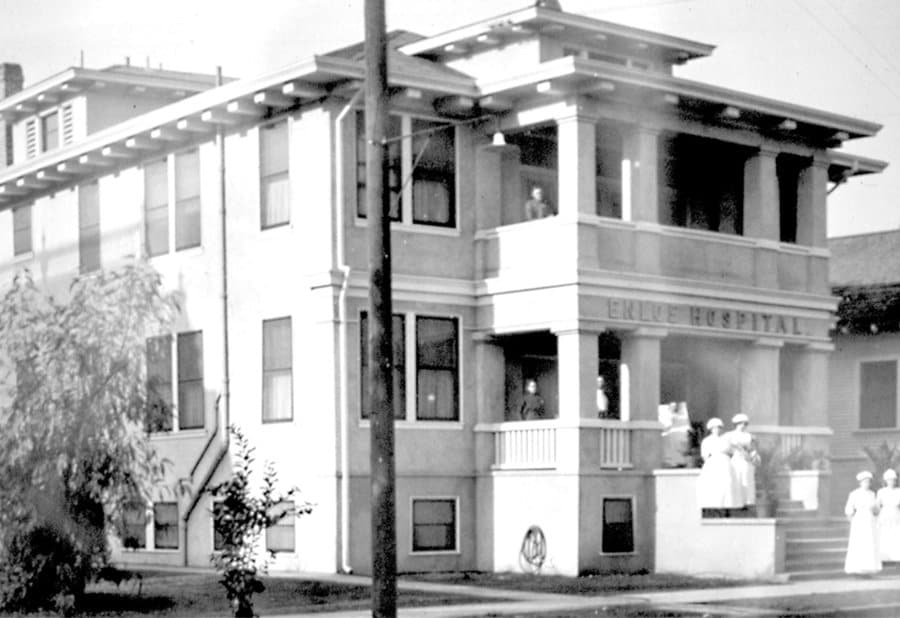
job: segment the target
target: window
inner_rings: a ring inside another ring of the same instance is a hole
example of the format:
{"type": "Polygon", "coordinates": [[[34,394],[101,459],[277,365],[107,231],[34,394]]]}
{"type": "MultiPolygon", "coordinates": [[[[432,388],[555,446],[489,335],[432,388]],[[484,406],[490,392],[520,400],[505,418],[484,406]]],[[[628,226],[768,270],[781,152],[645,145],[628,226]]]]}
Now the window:
{"type": "Polygon", "coordinates": [[[166,159],[147,164],[144,168],[145,188],[144,192],[145,202],[145,239],[147,256],[155,256],[167,253],[169,249],[168,172],[168,163],[166,159]]]}
{"type": "Polygon", "coordinates": [[[147,392],[149,407],[147,418],[148,431],[170,431],[172,427],[172,407],[173,403],[172,382],[172,337],[167,335],[147,339],[147,392]]]}
{"type": "Polygon", "coordinates": [[[450,551],[457,551],[457,501],[455,497],[446,499],[412,499],[412,551],[417,552],[450,551]]]}
{"type": "MultiPolygon", "coordinates": [[[[455,208],[455,127],[444,121],[432,121],[406,116],[390,115],[385,130],[388,141],[387,156],[389,171],[388,185],[391,193],[390,220],[440,227],[456,227],[455,208]]],[[[365,218],[367,207],[365,197],[366,180],[365,175],[366,157],[365,120],[363,112],[357,112],[357,216],[365,218]]]]}
{"type": "Polygon", "coordinates": [[[123,530],[122,543],[123,547],[130,549],[141,549],[147,547],[146,531],[147,517],[147,508],[142,504],[130,504],[125,507],[123,513],[123,530]]]}
{"type": "Polygon", "coordinates": [[[32,251],[32,206],[28,205],[13,209],[13,247],[15,256],[26,254],[32,251]]]}
{"type": "Polygon", "coordinates": [[[217,501],[213,503],[212,517],[213,533],[213,551],[220,551],[224,549],[225,543],[225,538],[221,531],[220,523],[221,519],[224,515],[224,507],[222,501],[217,501]]]}
{"type": "Polygon", "coordinates": [[[603,498],[603,524],[601,549],[603,553],[634,553],[633,516],[633,504],[631,496],[624,498],[603,498]]]}
{"type": "Polygon", "coordinates": [[[893,428],[897,427],[897,361],[872,361],[860,363],[860,379],[859,384],[860,390],[859,409],[860,429],[872,429],[893,428]]]}
{"type": "Polygon", "coordinates": [[[423,420],[458,420],[458,340],[457,323],[455,319],[427,317],[417,317],[416,322],[416,377],[417,401],[416,418],[423,420]]]}
{"type": "Polygon", "coordinates": [[[293,416],[292,401],[292,326],[290,317],[263,321],[263,422],[291,420],[293,416]]]}
{"type": "Polygon", "coordinates": [[[179,334],[177,338],[178,388],[178,416],[180,429],[202,428],[204,424],[203,355],[202,331],[179,334]]]}
{"type": "MultiPolygon", "coordinates": [[[[393,359],[393,396],[394,418],[402,420],[406,418],[405,339],[405,316],[394,314],[392,322],[393,359]]],[[[371,412],[368,397],[368,340],[367,313],[362,313],[360,323],[361,345],[361,370],[360,374],[361,396],[361,410],[362,418],[369,418],[371,412]]]]}
{"type": "Polygon", "coordinates": [[[58,111],[54,110],[53,112],[41,117],[41,151],[44,152],[58,148],[60,144],[59,121],[58,111]]]}
{"type": "Polygon", "coordinates": [[[277,521],[271,526],[266,529],[266,548],[271,551],[276,552],[295,552],[295,539],[294,526],[295,522],[294,511],[294,503],[290,501],[280,503],[273,508],[275,516],[281,515],[277,521]]]}
{"type": "Polygon", "coordinates": [[[799,176],[804,163],[802,158],[780,153],[776,160],[776,171],[779,193],[780,231],[780,242],[796,243],[797,235],[797,213],[799,176]]]}
{"type": "Polygon", "coordinates": [[[100,234],[99,192],[97,182],[79,186],[78,196],[79,200],[79,269],[81,273],[88,273],[99,269],[101,261],[100,234]]]}
{"type": "Polygon", "coordinates": [[[154,504],[153,508],[154,512],[154,547],[157,549],[178,549],[179,545],[178,534],[178,512],[177,503],[171,502],[161,502],[154,504]]]}
{"type": "Polygon", "coordinates": [[[174,158],[175,172],[175,249],[180,250],[200,246],[201,240],[200,166],[199,151],[195,149],[185,152],[176,154],[174,158]]]}
{"type": "Polygon", "coordinates": [[[287,120],[273,125],[261,127],[259,131],[260,155],[260,180],[261,228],[264,229],[289,223],[290,217],[289,145],[287,120]]]}

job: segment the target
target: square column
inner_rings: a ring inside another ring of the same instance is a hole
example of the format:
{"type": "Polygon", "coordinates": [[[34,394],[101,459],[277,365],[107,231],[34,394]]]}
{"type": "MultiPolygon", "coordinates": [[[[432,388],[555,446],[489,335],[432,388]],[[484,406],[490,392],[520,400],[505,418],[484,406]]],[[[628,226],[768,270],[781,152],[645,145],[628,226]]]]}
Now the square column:
{"type": "Polygon", "coordinates": [[[628,221],[659,222],[659,200],[658,177],[659,155],[659,131],[638,125],[623,137],[622,186],[622,219],[628,221]]]}
{"type": "Polygon", "coordinates": [[[815,247],[826,247],[826,225],[827,221],[826,204],[827,200],[828,162],[823,159],[815,157],[810,165],[801,171],[798,179],[797,214],[797,244],[815,247]]]}
{"type": "Polygon", "coordinates": [[[579,214],[596,215],[596,121],[576,113],[571,116],[557,119],[558,159],[558,214],[574,218],[579,214]]]}
{"type": "Polygon", "coordinates": [[[780,210],[779,189],[776,170],[777,151],[766,148],[762,148],[745,162],[744,171],[743,230],[744,236],[780,242],[780,210]]]}
{"type": "Polygon", "coordinates": [[[760,339],[747,345],[741,354],[740,365],[741,369],[740,386],[740,412],[748,415],[753,425],[778,425],[780,421],[779,406],[780,374],[780,353],[783,342],[773,339],[760,339]]]}
{"type": "Polygon", "coordinates": [[[792,382],[793,408],[794,425],[823,427],[828,425],[828,404],[827,399],[828,369],[828,362],[829,354],[833,347],[831,344],[810,344],[794,354],[792,382]]]}
{"type": "Polygon", "coordinates": [[[559,417],[563,420],[576,421],[580,418],[597,418],[596,399],[596,381],[599,369],[599,356],[598,333],[584,330],[567,330],[556,332],[557,339],[559,399],[559,417]]]}
{"type": "Polygon", "coordinates": [[[660,404],[660,363],[661,340],[667,335],[666,331],[642,328],[627,334],[622,338],[621,355],[621,362],[624,367],[623,374],[627,376],[627,384],[622,385],[623,389],[627,387],[627,408],[625,392],[622,397],[622,420],[649,420],[654,421],[658,419],[658,408],[660,404]]]}

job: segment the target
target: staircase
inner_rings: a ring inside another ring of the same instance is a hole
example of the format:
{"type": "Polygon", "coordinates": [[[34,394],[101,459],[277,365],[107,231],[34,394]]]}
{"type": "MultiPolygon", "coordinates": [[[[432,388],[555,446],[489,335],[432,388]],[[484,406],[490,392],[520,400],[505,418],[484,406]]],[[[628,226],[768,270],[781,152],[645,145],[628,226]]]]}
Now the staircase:
{"type": "Polygon", "coordinates": [[[842,576],[849,531],[849,525],[845,517],[822,517],[815,511],[805,510],[800,502],[794,501],[780,502],[776,517],[785,534],[785,574],[792,580],[813,579],[838,576],[842,576]]]}

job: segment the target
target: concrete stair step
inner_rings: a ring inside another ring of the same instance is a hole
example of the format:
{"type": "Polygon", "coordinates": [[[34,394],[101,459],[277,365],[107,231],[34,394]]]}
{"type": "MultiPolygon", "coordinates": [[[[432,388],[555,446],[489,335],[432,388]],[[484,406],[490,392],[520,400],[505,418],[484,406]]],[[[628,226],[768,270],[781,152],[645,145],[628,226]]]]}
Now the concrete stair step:
{"type": "Polygon", "coordinates": [[[809,527],[809,528],[790,530],[785,530],[785,536],[786,540],[804,540],[817,539],[840,538],[846,539],[848,536],[848,531],[846,527],[842,528],[824,527],[809,527]]]}
{"type": "Polygon", "coordinates": [[[815,538],[793,539],[788,538],[786,541],[786,557],[794,556],[799,553],[822,550],[846,549],[848,540],[846,536],[843,537],[831,537],[815,538]]]}
{"type": "Polygon", "coordinates": [[[846,545],[828,548],[819,548],[800,550],[796,550],[785,554],[785,564],[805,564],[814,565],[822,563],[830,563],[836,561],[842,562],[846,554],[846,545]]]}
{"type": "Polygon", "coordinates": [[[792,571],[784,573],[787,577],[788,581],[803,581],[825,579],[833,579],[841,577],[849,577],[843,570],[843,564],[839,568],[834,568],[816,569],[792,571]]]}

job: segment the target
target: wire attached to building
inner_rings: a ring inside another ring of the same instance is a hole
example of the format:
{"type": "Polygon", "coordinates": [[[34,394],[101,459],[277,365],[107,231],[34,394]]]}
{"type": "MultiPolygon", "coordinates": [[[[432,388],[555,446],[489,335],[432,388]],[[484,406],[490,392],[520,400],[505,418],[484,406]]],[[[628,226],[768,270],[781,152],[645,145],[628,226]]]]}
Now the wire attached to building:
{"type": "Polygon", "coordinates": [[[536,574],[540,573],[547,556],[546,547],[546,539],[542,530],[539,526],[530,526],[525,535],[520,549],[519,560],[520,568],[524,571],[536,574]]]}

